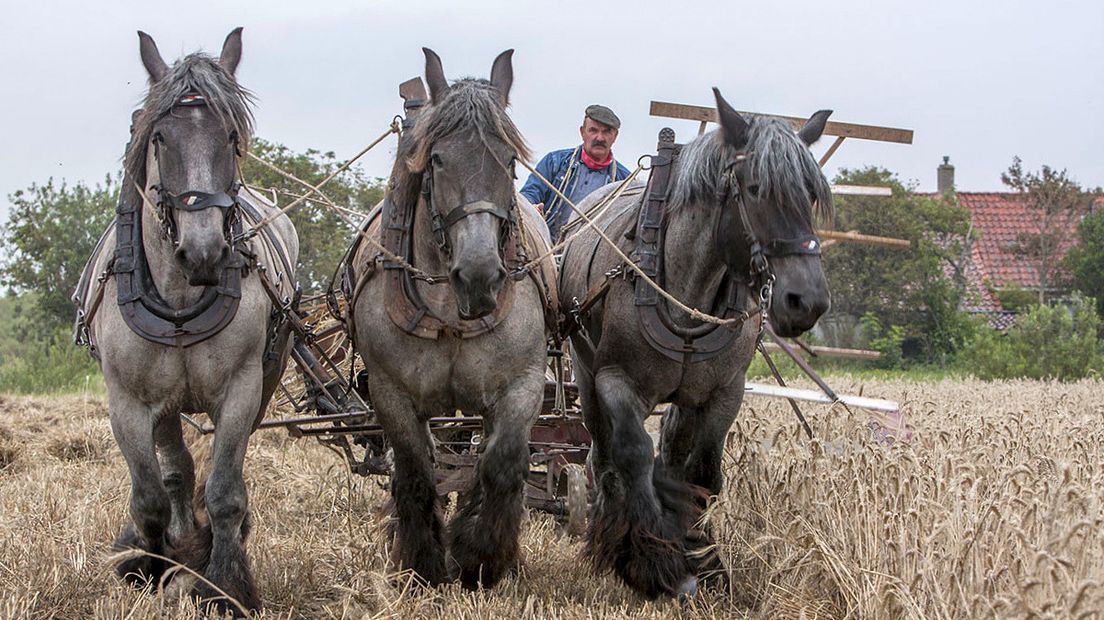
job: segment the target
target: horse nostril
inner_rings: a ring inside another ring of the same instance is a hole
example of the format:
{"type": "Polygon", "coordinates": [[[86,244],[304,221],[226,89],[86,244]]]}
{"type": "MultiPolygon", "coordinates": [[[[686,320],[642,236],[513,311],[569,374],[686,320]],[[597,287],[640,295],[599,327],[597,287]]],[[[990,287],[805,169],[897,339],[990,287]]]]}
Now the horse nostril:
{"type": "Polygon", "coordinates": [[[180,265],[186,266],[189,265],[187,251],[183,247],[179,247],[174,254],[175,258],[180,265]]]}
{"type": "Polygon", "coordinates": [[[800,294],[796,293],[787,293],[785,297],[786,305],[788,309],[796,311],[801,311],[805,309],[805,304],[800,294]]]}

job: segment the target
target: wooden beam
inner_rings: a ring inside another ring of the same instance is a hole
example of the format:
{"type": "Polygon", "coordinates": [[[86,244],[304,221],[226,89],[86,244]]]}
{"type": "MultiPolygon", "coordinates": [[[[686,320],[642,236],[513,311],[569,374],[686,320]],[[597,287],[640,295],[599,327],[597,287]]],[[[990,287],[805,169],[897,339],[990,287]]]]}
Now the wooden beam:
{"type": "MultiPolygon", "coordinates": [[[[871,360],[877,360],[881,358],[881,353],[877,351],[819,346],[813,345],[803,345],[803,348],[811,349],[812,353],[818,357],[828,357],[848,359],[871,360]]],[[[783,351],[775,342],[763,342],[766,349],[771,352],[783,351]]]]}
{"type": "Polygon", "coordinates": [[[896,249],[911,249],[911,242],[908,240],[861,234],[853,231],[848,232],[827,230],[817,230],[816,233],[821,240],[834,240],[838,241],[885,247],[896,249]]]}
{"type": "Polygon", "coordinates": [[[846,138],[845,136],[838,136],[833,143],[821,158],[818,163],[819,167],[823,168],[827,162],[843,143],[846,138]]]}
{"type": "Polygon", "coordinates": [[[836,195],[851,195],[874,196],[881,196],[885,197],[892,196],[892,189],[888,187],[874,186],[844,185],[831,185],[831,192],[836,195]]]}
{"type": "MultiPolygon", "coordinates": [[[[913,130],[887,127],[828,121],[823,134],[834,136],[907,144],[913,144],[913,130]]],[[[717,122],[716,109],[711,107],[653,101],[650,105],[650,115],[659,117],[672,118],[704,122],[717,122]]],[[[780,115],[771,115],[788,121],[797,129],[804,125],[807,119],[780,115]]],[[[757,115],[756,113],[740,111],[744,115],[757,115]]]]}
{"type": "MultiPolygon", "coordinates": [[[[816,390],[802,389],[769,385],[749,382],[745,384],[745,393],[754,396],[784,398],[832,405],[833,401],[822,392],[816,390]]],[[[838,396],[839,400],[849,406],[889,413],[899,412],[899,404],[895,401],[842,394],[838,396]]]]}

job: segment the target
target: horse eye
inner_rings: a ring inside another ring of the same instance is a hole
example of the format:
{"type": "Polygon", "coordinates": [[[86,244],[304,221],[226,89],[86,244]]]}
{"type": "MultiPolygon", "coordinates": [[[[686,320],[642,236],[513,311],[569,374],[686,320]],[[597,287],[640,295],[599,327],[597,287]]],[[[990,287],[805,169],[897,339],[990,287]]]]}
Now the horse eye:
{"type": "Polygon", "coordinates": [[[435,166],[442,166],[444,162],[442,158],[436,153],[432,153],[430,156],[431,163],[435,166]]]}
{"type": "Polygon", "coordinates": [[[758,197],[759,193],[760,186],[757,184],[747,185],[747,190],[750,195],[758,197]]]}

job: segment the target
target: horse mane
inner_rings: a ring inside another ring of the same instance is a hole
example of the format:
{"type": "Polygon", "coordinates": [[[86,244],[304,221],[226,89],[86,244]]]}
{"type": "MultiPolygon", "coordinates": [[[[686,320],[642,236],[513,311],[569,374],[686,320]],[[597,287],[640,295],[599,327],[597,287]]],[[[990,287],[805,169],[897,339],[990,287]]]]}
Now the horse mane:
{"type": "MultiPolygon", "coordinates": [[[[788,215],[811,225],[814,213],[830,219],[833,207],[831,189],[816,160],[788,122],[774,117],[755,116],[750,118],[749,139],[745,149],[749,153],[752,176],[758,184],[760,198],[776,206],[788,215]]],[[[716,204],[725,191],[723,170],[737,153],[725,140],[721,129],[715,129],[686,144],[681,150],[673,184],[669,208],[673,210],[693,203],[716,204]]]]}
{"type": "Polygon", "coordinates": [[[464,78],[453,83],[442,100],[423,109],[409,135],[403,138],[392,172],[391,187],[397,201],[403,201],[415,197],[420,189],[421,176],[428,164],[431,147],[435,142],[454,131],[464,128],[474,128],[485,141],[488,136],[498,137],[515,150],[517,158],[527,161],[532,158],[532,153],[520,132],[507,114],[501,102],[501,95],[486,79],[464,78]]]}
{"type": "Polygon", "coordinates": [[[204,98],[208,107],[227,129],[237,132],[241,152],[247,152],[253,132],[253,116],[250,107],[254,100],[252,93],[238,85],[234,77],[219,65],[216,59],[208,55],[198,52],[186,56],[175,63],[166,76],[156,83],[151,84],[141,109],[135,118],[131,141],[126,154],[124,167],[126,175],[140,186],[145,186],[147,152],[154,124],[171,111],[181,97],[187,94],[199,94],[204,98]]]}

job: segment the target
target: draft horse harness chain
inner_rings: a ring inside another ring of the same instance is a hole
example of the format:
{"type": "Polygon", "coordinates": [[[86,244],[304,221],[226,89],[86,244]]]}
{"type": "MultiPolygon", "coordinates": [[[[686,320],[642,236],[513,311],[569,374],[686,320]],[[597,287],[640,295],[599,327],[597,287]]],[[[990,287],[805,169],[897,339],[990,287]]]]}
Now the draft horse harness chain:
{"type": "MultiPolygon", "coordinates": [[[[155,210],[160,223],[162,237],[176,247],[179,243],[175,212],[180,211],[197,211],[214,207],[222,210],[224,217],[224,236],[231,250],[220,269],[218,285],[204,287],[199,300],[184,308],[174,308],[168,305],[157,290],[150,271],[142,238],[142,217],[145,198],[140,187],[128,188],[125,183],[113,224],[116,231],[115,253],[107,268],[98,278],[99,287],[86,310],[79,311],[75,333],[77,344],[87,346],[94,357],[98,356],[88,328],[102,299],[103,283],[114,274],[117,284],[117,302],[124,321],[136,334],[154,343],[185,348],[213,337],[229,324],[235,316],[241,299],[241,281],[252,270],[257,270],[265,289],[274,305],[265,352],[266,364],[277,356],[273,346],[286,311],[293,306],[293,300],[276,292],[284,278],[277,274],[277,283],[272,283],[246,242],[250,235],[242,233],[242,212],[254,223],[262,219],[255,207],[237,195],[241,185],[236,179],[226,191],[211,193],[190,190],[175,194],[161,184],[150,186],[159,195],[155,210]],[[125,199],[132,189],[139,194],[134,201],[125,199]]],[[[91,269],[98,257],[110,227],[93,253],[74,297],[79,306],[83,306],[91,281],[91,269]]],[[[283,246],[270,230],[262,228],[266,240],[281,261],[284,275],[289,278],[293,271],[283,246]]],[[[186,94],[178,99],[176,106],[191,107],[208,105],[200,94],[186,94]]],[[[151,139],[159,169],[163,136],[155,133],[151,139]]],[[[230,138],[234,145],[235,157],[240,157],[238,135],[232,131],[230,138]]]]}
{"type": "MultiPolygon", "coordinates": [[[[679,326],[671,319],[667,305],[660,303],[659,291],[622,263],[606,273],[604,279],[589,290],[584,301],[576,299],[562,329],[564,338],[584,329],[583,319],[608,293],[612,280],[622,275],[634,279],[634,301],[645,340],[657,351],[672,360],[686,364],[704,361],[715,357],[732,344],[744,322],[757,313],[760,321],[758,336],[761,340],[770,307],[775,278],[767,258],[794,255],[820,255],[820,242],[813,234],[793,239],[772,240],[765,245],[759,242],[752,228],[745,201],[740,193],[735,168],[747,160],[751,153],[740,153],[723,173],[722,193],[716,199],[723,212],[717,219],[716,242],[723,245],[726,236],[721,234],[723,227],[732,225],[733,212],[738,215],[750,257],[745,282],[740,282],[737,275],[730,271],[722,283],[717,296],[721,317],[733,321],[723,327],[715,323],[702,323],[690,328],[679,326]],[[739,293],[742,287],[757,292],[756,309],[739,309],[739,293]]],[[[662,250],[666,227],[666,207],[670,194],[672,175],[682,146],[675,144],[674,130],[666,127],[660,131],[656,155],[651,164],[652,172],[634,230],[625,236],[636,241],[632,257],[641,271],[662,286],[664,281],[662,269],[662,250]]],[[[718,247],[723,256],[729,248],[718,247]]]]}

